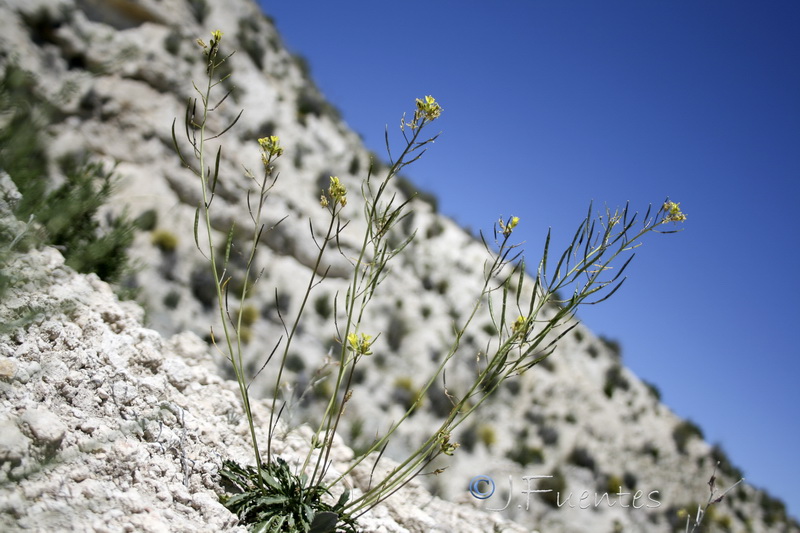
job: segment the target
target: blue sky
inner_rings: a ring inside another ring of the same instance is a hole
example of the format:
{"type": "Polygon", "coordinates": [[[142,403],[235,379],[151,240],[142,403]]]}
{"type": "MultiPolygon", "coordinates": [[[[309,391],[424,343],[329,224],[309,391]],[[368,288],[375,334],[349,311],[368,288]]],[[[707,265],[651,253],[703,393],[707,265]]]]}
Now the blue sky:
{"type": "Polygon", "coordinates": [[[382,155],[384,127],[394,128],[416,98],[430,93],[443,105],[439,140],[407,174],[417,185],[438,195],[440,211],[474,230],[488,230],[499,216],[517,215],[523,220],[515,234],[527,242],[528,262],[535,262],[548,227],[564,245],[591,201],[612,207],[628,202],[639,211],[670,196],[689,216],[682,234],[649,237],[629,269],[627,283],[612,299],[579,314],[596,333],[621,341],[625,363],[641,377],[657,385],[667,406],[701,425],[708,440],[720,443],[750,482],[784,499],[792,515],[800,518],[800,465],[796,453],[800,439],[800,385],[798,235],[792,221],[800,195],[800,2],[785,0],[761,2],[698,0],[694,2],[639,1],[382,1],[292,2],[260,0],[291,50],[308,57],[314,79],[351,127],[362,135],[368,147],[382,155]]]}

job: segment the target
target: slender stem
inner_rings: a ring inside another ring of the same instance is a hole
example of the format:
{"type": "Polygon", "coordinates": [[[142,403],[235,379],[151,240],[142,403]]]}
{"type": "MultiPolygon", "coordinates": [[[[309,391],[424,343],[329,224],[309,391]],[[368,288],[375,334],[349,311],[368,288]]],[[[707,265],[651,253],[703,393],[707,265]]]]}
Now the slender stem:
{"type": "Polygon", "coordinates": [[[297,330],[311,292],[314,286],[326,247],[333,238],[335,223],[338,218],[339,214],[334,204],[329,225],[325,237],[322,242],[307,286],[304,295],[297,313],[287,337],[287,341],[283,352],[274,389],[270,416],[270,420],[268,434],[268,462],[271,462],[271,452],[274,427],[274,416],[278,393],[283,373],[291,344],[297,330]]]}
{"type": "MultiPolygon", "coordinates": [[[[373,225],[377,218],[378,205],[388,183],[406,163],[405,159],[409,154],[424,144],[417,142],[422,129],[427,123],[427,119],[422,119],[418,127],[414,128],[413,133],[400,156],[392,165],[378,188],[377,192],[368,199],[365,211],[367,226],[354,267],[353,275],[346,303],[347,316],[344,332],[345,338],[351,331],[358,330],[368,298],[360,289],[364,279],[372,279],[369,273],[378,270],[374,260],[363,274],[361,269],[369,244],[381,237],[373,233],[373,225]],[[361,311],[355,319],[354,312],[358,298],[362,298],[361,311]]],[[[339,404],[338,397],[347,367],[347,346],[343,339],[340,354],[340,365],[335,386],[316,434],[317,436],[325,427],[325,435],[321,442],[322,450],[317,459],[314,469],[310,478],[311,482],[318,478],[320,483],[325,471],[325,467],[329,460],[334,436],[345,405],[339,404]]],[[[306,457],[304,467],[308,464],[313,448],[306,457]]],[[[359,358],[354,357],[352,363],[353,367],[359,358]]]]}
{"type": "Polygon", "coordinates": [[[212,90],[215,86],[214,75],[218,65],[215,61],[215,56],[209,55],[208,81],[205,92],[201,94],[203,106],[203,117],[199,125],[199,145],[198,156],[200,169],[199,173],[203,195],[202,205],[209,255],[217,298],[218,308],[227,350],[227,356],[233,367],[236,376],[244,411],[246,416],[253,445],[253,451],[257,469],[259,474],[258,479],[259,486],[262,486],[260,454],[243,367],[241,348],[240,329],[235,329],[237,350],[234,351],[231,333],[225,311],[225,291],[223,287],[225,280],[221,279],[217,266],[216,253],[214,246],[212,225],[209,206],[214,193],[209,193],[209,169],[206,165],[205,159],[206,130],[209,111],[209,105],[212,90]]]}

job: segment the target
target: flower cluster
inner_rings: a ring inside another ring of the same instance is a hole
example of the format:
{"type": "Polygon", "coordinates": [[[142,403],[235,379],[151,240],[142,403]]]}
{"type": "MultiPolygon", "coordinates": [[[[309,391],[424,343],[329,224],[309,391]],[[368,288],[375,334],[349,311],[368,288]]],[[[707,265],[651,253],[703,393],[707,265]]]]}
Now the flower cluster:
{"type": "Polygon", "coordinates": [[[347,199],[346,197],[347,191],[344,185],[340,181],[338,177],[332,176],[330,178],[330,184],[326,195],[324,191],[320,199],[320,205],[327,208],[331,200],[335,206],[337,203],[343,207],[347,204],[347,199]]]}
{"type": "Polygon", "coordinates": [[[502,219],[503,218],[499,219],[499,225],[501,229],[502,234],[507,237],[511,234],[513,230],[518,224],[520,219],[515,216],[511,216],[507,222],[502,219]]]}
{"type": "MultiPolygon", "coordinates": [[[[220,42],[223,34],[220,30],[215,30],[211,32],[212,36],[210,47],[212,49],[218,48],[220,42]]],[[[197,39],[196,43],[205,50],[209,50],[209,46],[201,39],[197,39]]]]}
{"type": "Polygon", "coordinates": [[[512,325],[512,333],[516,335],[524,336],[527,332],[527,319],[523,316],[519,316],[512,325]]]}
{"type": "Polygon", "coordinates": [[[425,96],[424,101],[421,99],[416,99],[417,112],[428,121],[434,120],[441,115],[442,109],[432,96],[425,96]]]}
{"type": "Polygon", "coordinates": [[[371,351],[372,337],[363,333],[359,336],[355,333],[350,333],[347,337],[348,344],[347,348],[359,355],[370,355],[374,352],[371,351]]]}
{"type": "Polygon", "coordinates": [[[440,432],[438,441],[440,446],[440,450],[446,455],[451,456],[453,455],[455,451],[460,445],[459,443],[450,443],[450,433],[446,432],[440,432]]]}
{"type": "Polygon", "coordinates": [[[416,99],[416,107],[412,121],[408,123],[405,122],[405,114],[401,122],[401,130],[406,126],[415,129],[421,126],[423,122],[429,122],[435,120],[441,115],[442,111],[441,107],[432,96],[429,95],[424,97],[424,99],[416,99]]]}
{"type": "Polygon", "coordinates": [[[281,156],[284,150],[280,145],[280,139],[276,136],[271,136],[257,139],[261,149],[261,160],[267,172],[271,171],[271,161],[276,158],[281,156]]]}
{"type": "Polygon", "coordinates": [[[666,213],[665,217],[665,221],[678,222],[682,222],[686,220],[686,215],[681,211],[680,207],[680,203],[670,202],[672,201],[668,201],[663,204],[662,209],[666,213]]]}
{"type": "Polygon", "coordinates": [[[219,49],[219,47],[223,34],[220,30],[215,30],[211,32],[212,36],[209,46],[201,39],[197,39],[197,44],[203,48],[209,63],[207,67],[207,72],[210,73],[210,70],[219,49]]]}
{"type": "Polygon", "coordinates": [[[283,154],[283,149],[280,145],[280,141],[279,137],[273,135],[273,136],[258,139],[258,142],[261,148],[263,153],[268,156],[274,157],[278,157],[283,154]]]}

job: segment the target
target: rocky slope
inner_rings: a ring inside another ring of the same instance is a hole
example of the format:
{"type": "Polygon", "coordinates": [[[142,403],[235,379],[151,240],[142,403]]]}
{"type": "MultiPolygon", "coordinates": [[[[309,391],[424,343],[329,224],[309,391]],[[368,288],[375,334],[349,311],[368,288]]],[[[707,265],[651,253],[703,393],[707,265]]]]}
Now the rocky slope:
{"type": "MultiPolygon", "coordinates": [[[[275,304],[286,317],[298,308],[317,251],[308,226],[320,227],[319,191],[334,174],[355,192],[374,159],[315,87],[302,61],[287,52],[269,19],[249,0],[214,2],[178,0],[0,0],[0,34],[3,65],[14,61],[37,77],[37,92],[56,106],[58,122],[48,129],[51,158],[80,152],[115,164],[122,183],[113,208],[155,220],[151,231],[138,234],[133,250],[142,268],[130,282],[140,287],[145,317],[128,304],[120,308],[97,279],[77,277],[58,265],[58,256],[46,250],[18,260],[37,261],[65,282],[44,287],[38,298],[60,302],[102,299],[104,303],[68,313],[48,312],[48,318],[2,339],[7,370],[3,401],[6,468],[25,473],[25,481],[8,490],[6,524],[27,525],[59,514],[60,497],[90,516],[84,527],[119,529],[126,519],[113,509],[120,504],[145,522],[154,516],[152,530],[180,520],[190,531],[204,520],[222,529],[234,522],[212,499],[220,452],[245,453],[242,428],[228,421],[237,408],[230,384],[213,375],[209,348],[199,341],[217,321],[209,288],[208,267],[190,235],[200,193],[194,176],[182,167],[172,148],[171,126],[205,72],[196,40],[222,29],[227,47],[238,52],[230,59],[234,92],[219,113],[228,120],[245,110],[236,128],[223,139],[222,175],[213,224],[220,240],[232,223],[247,225],[246,182],[241,166],[258,167],[257,138],[277,133],[287,151],[277,164],[281,176],[268,201],[267,226],[282,222],[264,234],[256,261],[264,273],[249,304],[257,313],[248,348],[253,372],[283,332],[275,304]],[[120,482],[117,471],[131,456],[142,466],[120,482]],[[24,501],[38,498],[48,513],[30,512],[24,501]],[[52,434],[37,434],[39,426],[61,428],[52,434]],[[201,398],[211,399],[207,408],[194,410],[201,398]],[[231,425],[226,435],[205,432],[231,425]],[[143,329],[140,319],[165,337],[143,329]],[[163,474],[170,484],[152,481],[163,474]],[[175,247],[162,244],[168,234],[175,247]],[[44,471],[31,470],[44,460],[44,471]],[[77,352],[94,354],[91,362],[77,352]]],[[[673,531],[678,507],[707,498],[707,481],[716,459],[724,459],[718,483],[728,486],[738,474],[721,452],[702,440],[698,431],[659,402],[657,391],[627,371],[614,348],[578,325],[548,361],[506,386],[456,438],[462,445],[443,474],[426,480],[429,490],[462,507],[447,507],[409,526],[408,511],[397,511],[409,530],[432,531],[439,512],[450,517],[477,507],[503,510],[526,528],[547,531],[673,531]],[[475,475],[489,475],[497,481],[497,495],[479,502],[464,489],[475,475]],[[561,507],[543,493],[527,493],[527,476],[553,475],[529,488],[553,489],[562,481],[561,507]],[[607,492],[611,497],[595,505],[595,498],[607,492]]],[[[401,229],[418,237],[396,261],[375,299],[364,329],[383,332],[357,381],[342,434],[349,446],[357,449],[401,411],[449,345],[452,329],[479,295],[486,250],[467,233],[436,213],[432,203],[416,199],[401,229]]],[[[311,308],[293,348],[289,387],[299,395],[323,364],[335,336],[332,300],[347,288],[348,260],[360,229],[358,198],[353,193],[347,214],[353,219],[340,240],[344,255],[330,254],[328,280],[314,290],[311,308]]],[[[774,513],[774,500],[744,484],[717,506],[712,527],[732,531],[797,531],[774,513]]],[[[432,393],[387,453],[397,459],[442,418],[442,397],[432,393]]],[[[449,386],[469,381],[476,356],[490,339],[491,326],[485,312],[460,347],[460,363],[448,371],[449,386]]],[[[286,420],[294,424],[314,415],[314,402],[288,409],[286,420]]],[[[266,399],[273,394],[273,379],[268,368],[251,388],[266,399]]],[[[472,524],[488,524],[502,513],[488,510],[472,524]]],[[[300,431],[285,446],[300,450],[307,435],[300,431]]],[[[407,184],[395,190],[401,197],[409,194],[407,184]]],[[[379,119],[394,125],[403,110],[397,116],[379,119]]]]}
{"type": "MultiPolygon", "coordinates": [[[[223,493],[217,473],[224,457],[247,464],[250,455],[248,426],[243,419],[235,383],[219,378],[209,346],[190,331],[164,339],[158,332],[142,327],[143,310],[133,303],[119,303],[109,286],[93,275],[81,275],[64,266],[62,256],[52,247],[6,256],[6,271],[19,273],[14,286],[0,303],[0,319],[6,325],[35,310],[24,326],[0,336],[0,529],[4,531],[247,531],[219,502],[217,495],[223,493]]],[[[475,508],[436,499],[415,483],[393,500],[361,518],[365,531],[487,531],[497,526],[509,531],[527,531],[475,508]]],[[[276,452],[296,468],[303,460],[311,439],[307,426],[290,431],[280,425],[276,452]]],[[[354,453],[338,440],[332,455],[334,465],[345,465],[354,453]]],[[[265,402],[253,405],[259,429],[269,425],[268,407],[265,402]]],[[[363,468],[350,476],[349,485],[358,488],[369,482],[369,471],[363,468]]],[[[7,212],[0,211],[0,227],[13,233],[22,231],[22,224],[7,220],[7,212]]],[[[8,177],[0,177],[0,204],[9,198],[8,177]]],[[[266,441],[266,432],[259,430],[259,439],[266,441]]]]}

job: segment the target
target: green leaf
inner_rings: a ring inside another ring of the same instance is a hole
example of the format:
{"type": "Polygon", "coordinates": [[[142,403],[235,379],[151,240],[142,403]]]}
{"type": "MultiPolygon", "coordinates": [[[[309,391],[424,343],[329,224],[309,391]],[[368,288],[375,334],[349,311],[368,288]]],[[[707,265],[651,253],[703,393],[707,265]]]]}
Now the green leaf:
{"type": "Polygon", "coordinates": [[[334,532],[339,518],[338,514],[331,512],[324,511],[324,512],[317,513],[312,522],[308,533],[329,533],[334,532]]]}
{"type": "Polygon", "coordinates": [[[198,227],[199,223],[200,208],[199,205],[196,209],[194,221],[194,238],[196,246],[202,253],[199,243],[198,227]]]}
{"type": "Polygon", "coordinates": [[[280,495],[282,496],[267,496],[261,497],[255,500],[255,504],[260,506],[261,505],[268,506],[278,504],[282,504],[289,501],[289,497],[280,495]]]}
{"type": "Polygon", "coordinates": [[[224,260],[223,264],[223,268],[227,268],[229,260],[230,252],[234,235],[235,223],[236,222],[232,223],[226,239],[224,260]]]}
{"type": "Polygon", "coordinates": [[[262,469],[261,472],[261,477],[263,481],[276,490],[280,491],[281,487],[279,483],[272,476],[267,473],[267,471],[262,469]]]}
{"type": "Polygon", "coordinates": [[[212,197],[214,196],[216,187],[218,181],[219,173],[219,169],[221,154],[221,147],[219,147],[216,155],[215,166],[213,174],[213,179],[210,190],[212,197]]]}
{"type": "Polygon", "coordinates": [[[349,499],[350,495],[350,491],[349,490],[345,490],[339,498],[334,508],[339,510],[342,509],[349,499]]]}
{"type": "Polygon", "coordinates": [[[251,533],[267,533],[268,531],[269,525],[269,521],[263,521],[254,525],[253,526],[253,530],[252,528],[251,533]]]}
{"type": "Polygon", "coordinates": [[[253,497],[253,493],[249,492],[245,492],[228,497],[224,504],[229,510],[236,507],[240,504],[244,502],[253,497]]]}

